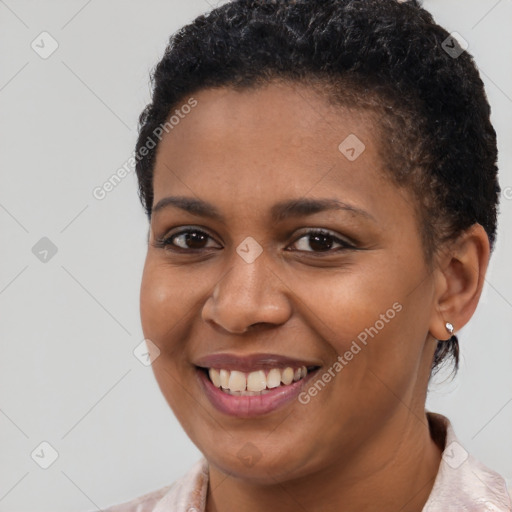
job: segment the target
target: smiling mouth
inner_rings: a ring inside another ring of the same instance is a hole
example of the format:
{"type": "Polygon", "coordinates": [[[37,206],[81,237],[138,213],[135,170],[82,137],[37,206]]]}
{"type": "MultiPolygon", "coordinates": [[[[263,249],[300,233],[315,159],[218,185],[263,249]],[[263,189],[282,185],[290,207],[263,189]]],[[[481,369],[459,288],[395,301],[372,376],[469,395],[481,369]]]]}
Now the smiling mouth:
{"type": "Polygon", "coordinates": [[[314,372],[320,368],[319,366],[312,366],[308,367],[304,366],[294,367],[289,366],[284,368],[277,368],[261,369],[251,372],[245,372],[220,368],[210,368],[198,367],[208,378],[213,385],[228,395],[239,396],[252,396],[263,395],[279,388],[285,388],[303,379],[309,374],[314,372]]]}

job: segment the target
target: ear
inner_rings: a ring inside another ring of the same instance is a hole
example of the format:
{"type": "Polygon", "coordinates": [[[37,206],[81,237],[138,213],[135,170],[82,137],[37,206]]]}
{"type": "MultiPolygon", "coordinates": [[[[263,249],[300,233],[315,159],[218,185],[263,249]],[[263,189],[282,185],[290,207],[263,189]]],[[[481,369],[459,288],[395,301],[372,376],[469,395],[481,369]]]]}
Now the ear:
{"type": "Polygon", "coordinates": [[[451,335],[446,328],[446,322],[452,323],[454,330],[454,334],[466,324],[472,316],[477,306],[482,290],[490,256],[490,247],[488,237],[483,227],[479,224],[474,224],[459,237],[449,248],[439,261],[436,271],[434,309],[428,332],[437,340],[448,340],[451,335]]]}

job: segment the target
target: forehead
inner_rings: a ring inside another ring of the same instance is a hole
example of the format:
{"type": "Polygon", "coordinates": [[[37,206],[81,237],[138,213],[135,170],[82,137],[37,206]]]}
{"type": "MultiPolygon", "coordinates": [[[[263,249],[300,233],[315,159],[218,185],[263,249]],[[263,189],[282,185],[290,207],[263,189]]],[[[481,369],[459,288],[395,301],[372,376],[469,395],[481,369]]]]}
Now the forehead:
{"type": "Polygon", "coordinates": [[[341,199],[370,203],[382,198],[383,186],[390,192],[397,188],[384,175],[376,124],[367,112],[331,104],[314,90],[303,85],[286,83],[273,83],[262,87],[238,90],[227,87],[201,90],[192,96],[198,104],[187,114],[180,116],[179,122],[163,136],[158,148],[154,174],[154,204],[167,195],[177,193],[212,198],[215,194],[220,202],[239,200],[254,202],[281,196],[288,198],[309,195],[342,195],[341,199]]]}
{"type": "MultiPolygon", "coordinates": [[[[318,91],[304,85],[291,82],[273,82],[269,85],[238,90],[227,87],[201,90],[193,95],[198,105],[180,119],[174,116],[174,122],[179,121],[164,137],[166,141],[159,147],[178,149],[184,142],[190,150],[200,145],[201,152],[213,153],[229,148],[235,154],[247,154],[252,149],[256,151],[264,147],[268,151],[278,151],[282,153],[293,148],[298,154],[315,152],[319,154],[331,153],[338,154],[338,145],[347,135],[354,134],[371,146],[376,142],[377,130],[369,112],[346,106],[331,105],[318,91]]],[[[188,103],[186,98],[180,104],[188,103]]]]}

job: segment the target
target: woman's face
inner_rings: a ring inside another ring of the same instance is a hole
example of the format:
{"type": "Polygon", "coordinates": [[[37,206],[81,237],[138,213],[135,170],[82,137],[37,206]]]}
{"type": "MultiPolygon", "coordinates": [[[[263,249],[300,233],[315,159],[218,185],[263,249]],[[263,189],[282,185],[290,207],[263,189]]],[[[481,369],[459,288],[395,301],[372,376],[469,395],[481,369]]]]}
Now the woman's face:
{"type": "Polygon", "coordinates": [[[239,477],[275,482],[346,464],[365,450],[374,450],[376,459],[384,461],[397,446],[405,424],[424,422],[424,400],[435,343],[428,332],[433,312],[434,282],[424,260],[412,196],[395,186],[383,173],[375,124],[362,112],[331,106],[306,86],[274,84],[267,87],[237,92],[229,88],[203,90],[193,96],[198,103],[160,140],[154,174],[154,199],[148,250],[141,288],[141,313],[144,335],[161,350],[152,366],[161,391],[188,435],[213,466],[239,477]],[[271,392],[238,397],[219,388],[218,378],[233,391],[244,386],[248,377],[251,389],[270,388],[271,392]],[[199,367],[219,369],[216,387],[199,367]],[[300,380],[289,382],[290,366],[300,380]],[[304,379],[299,367],[311,368],[304,379]]]}

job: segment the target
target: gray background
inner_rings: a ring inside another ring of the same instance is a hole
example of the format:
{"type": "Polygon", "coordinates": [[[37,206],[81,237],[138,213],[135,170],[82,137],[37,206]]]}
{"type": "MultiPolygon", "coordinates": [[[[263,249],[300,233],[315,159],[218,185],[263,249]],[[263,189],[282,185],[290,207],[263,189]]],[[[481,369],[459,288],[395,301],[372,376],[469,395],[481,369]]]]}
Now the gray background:
{"type": "MultiPolygon", "coordinates": [[[[132,354],[143,338],[139,320],[138,293],[145,252],[146,220],[136,194],[136,181],[133,171],[101,201],[92,196],[94,188],[101,185],[133,155],[138,115],[149,99],[149,71],[160,58],[171,33],[214,4],[205,0],[98,1],[58,1],[0,0],[0,34],[2,62],[0,69],[0,152],[0,230],[2,242],[0,273],[0,511],[87,511],[122,502],[173,482],[201,455],[188,439],[162,397],[150,367],[145,366],[132,354]],[[38,466],[50,452],[39,445],[46,440],[58,453],[58,459],[46,470],[38,466]],[[58,44],[56,52],[44,59],[31,46],[33,40],[39,52],[50,51],[52,42],[42,31],[47,31],[58,44]],[[53,255],[47,241],[38,242],[46,236],[58,251],[53,255]]],[[[449,31],[457,31],[467,40],[482,74],[493,111],[492,119],[499,137],[501,183],[503,192],[498,240],[481,302],[470,324],[460,332],[462,362],[458,378],[433,384],[427,408],[448,415],[467,451],[512,480],[512,269],[512,183],[510,142],[512,111],[512,47],[510,39],[511,0],[430,0],[424,4],[449,31]]]]}

